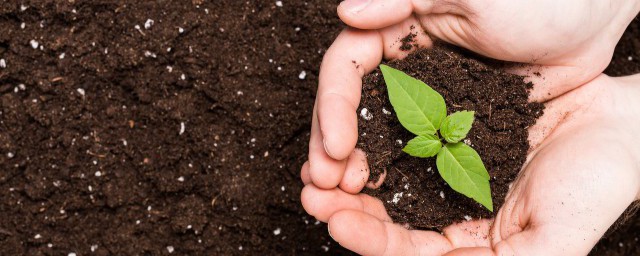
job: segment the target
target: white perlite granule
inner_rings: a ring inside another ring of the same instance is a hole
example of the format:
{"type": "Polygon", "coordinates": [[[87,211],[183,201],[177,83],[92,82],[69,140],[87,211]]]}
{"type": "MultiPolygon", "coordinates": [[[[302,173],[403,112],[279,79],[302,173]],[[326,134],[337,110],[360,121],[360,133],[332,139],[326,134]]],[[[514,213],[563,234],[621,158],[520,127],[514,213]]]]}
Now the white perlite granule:
{"type": "Polygon", "coordinates": [[[360,115],[363,119],[367,120],[367,121],[372,119],[373,118],[373,114],[369,112],[367,108],[363,108],[360,112],[360,115]]]}

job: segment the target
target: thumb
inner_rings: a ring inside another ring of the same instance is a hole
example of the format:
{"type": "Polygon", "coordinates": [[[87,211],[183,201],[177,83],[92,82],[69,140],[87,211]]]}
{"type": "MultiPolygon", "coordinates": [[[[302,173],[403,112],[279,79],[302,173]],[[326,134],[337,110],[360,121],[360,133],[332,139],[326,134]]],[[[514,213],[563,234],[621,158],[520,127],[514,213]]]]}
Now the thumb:
{"type": "Polygon", "coordinates": [[[342,21],[352,27],[363,29],[379,29],[396,24],[408,18],[415,13],[419,15],[432,14],[444,14],[446,13],[458,15],[465,15],[465,11],[469,9],[467,0],[344,0],[338,7],[338,14],[342,21]]]}
{"type": "MultiPolygon", "coordinates": [[[[412,0],[344,0],[338,7],[338,14],[342,21],[350,26],[361,29],[378,29],[399,23],[411,16],[414,10],[412,0]]],[[[432,1],[423,1],[427,3],[432,1]]]]}

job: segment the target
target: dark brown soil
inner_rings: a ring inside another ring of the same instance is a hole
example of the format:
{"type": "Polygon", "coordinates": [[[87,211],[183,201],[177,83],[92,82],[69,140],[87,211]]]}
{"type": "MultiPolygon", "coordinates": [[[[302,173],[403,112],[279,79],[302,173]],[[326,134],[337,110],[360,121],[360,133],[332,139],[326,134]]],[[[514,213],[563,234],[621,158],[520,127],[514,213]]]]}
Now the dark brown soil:
{"type": "Polygon", "coordinates": [[[94,249],[98,255],[165,255],[173,248],[173,255],[294,254],[345,253],[327,236],[326,227],[304,213],[299,201],[300,190],[299,169],[305,159],[319,64],[325,51],[340,30],[341,25],[335,14],[337,1],[285,1],[281,8],[274,1],[199,0],[187,1],[144,1],[130,0],[80,1],[12,1],[0,1],[0,58],[5,60],[6,68],[0,68],[0,237],[0,255],[88,255],[94,249]],[[307,77],[298,78],[304,70],[307,77]]]}
{"type": "Polygon", "coordinates": [[[637,16],[634,21],[627,28],[615,50],[612,61],[604,72],[606,74],[612,76],[621,76],[632,75],[640,73],[640,20],[637,16]]]}
{"type": "MultiPolygon", "coordinates": [[[[0,59],[5,59],[6,67],[0,69],[0,255],[87,255],[94,249],[97,255],[167,255],[172,247],[174,255],[252,255],[275,254],[286,255],[349,254],[328,237],[326,227],[304,213],[299,201],[299,168],[306,157],[308,135],[320,61],[325,51],[342,26],[335,13],[336,0],[286,1],[279,7],[272,1],[194,0],[190,1],[80,0],[57,1],[53,0],[28,1],[0,0],[0,59]],[[144,27],[148,19],[154,20],[148,30],[144,27]],[[38,43],[38,49],[32,49],[31,39],[38,43]],[[181,135],[181,122],[185,128],[181,135]]],[[[598,252],[619,252],[633,255],[638,226],[629,226],[598,246],[598,252]]]]}
{"type": "MultiPolygon", "coordinates": [[[[399,69],[429,85],[444,97],[449,113],[464,110],[476,111],[476,120],[465,142],[475,148],[478,152],[491,176],[491,186],[495,209],[499,209],[503,202],[510,184],[524,164],[529,147],[527,130],[543,112],[543,104],[528,103],[528,90],[533,85],[524,82],[522,77],[504,73],[488,66],[477,59],[470,58],[454,48],[437,46],[429,50],[421,50],[400,61],[390,62],[390,66],[399,69]]],[[[425,159],[412,157],[401,151],[408,141],[415,136],[401,126],[388,99],[385,83],[379,70],[365,78],[360,109],[366,108],[374,116],[369,120],[359,119],[360,140],[358,145],[367,153],[372,173],[372,179],[377,180],[378,175],[386,170],[387,177],[381,189],[369,192],[382,199],[394,221],[406,224],[413,228],[424,229],[439,229],[449,224],[469,218],[492,217],[492,213],[474,201],[452,190],[442,179],[437,171],[434,158],[425,159]]]]}
{"type": "Polygon", "coordinates": [[[399,48],[400,50],[405,51],[409,51],[415,47],[417,47],[417,45],[415,42],[415,37],[417,36],[417,32],[414,32],[415,28],[415,26],[411,25],[410,30],[413,32],[411,32],[407,35],[404,38],[400,39],[401,44],[399,48]]]}

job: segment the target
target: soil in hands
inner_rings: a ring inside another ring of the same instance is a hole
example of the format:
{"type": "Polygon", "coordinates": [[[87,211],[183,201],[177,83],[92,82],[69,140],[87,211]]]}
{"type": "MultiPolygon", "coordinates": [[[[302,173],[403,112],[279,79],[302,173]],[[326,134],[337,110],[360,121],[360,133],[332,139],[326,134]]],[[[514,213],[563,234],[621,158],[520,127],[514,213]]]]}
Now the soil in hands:
{"type": "MultiPolygon", "coordinates": [[[[339,0],[284,1],[281,7],[274,1],[195,0],[189,1],[82,0],[68,1],[45,0],[37,1],[0,0],[0,58],[6,61],[0,68],[0,255],[89,255],[93,250],[96,255],[168,255],[173,248],[173,255],[244,255],[269,254],[290,255],[347,254],[327,234],[325,226],[304,213],[299,201],[299,168],[306,157],[308,135],[320,61],[325,51],[342,26],[334,12],[339,0]],[[31,39],[38,43],[38,49],[33,49],[31,39]],[[181,123],[185,123],[185,131],[180,135],[181,123]]],[[[639,255],[640,221],[636,220],[626,224],[594,249],[594,255],[639,255]]],[[[640,70],[640,54],[632,39],[640,37],[638,21],[633,22],[616,51],[610,71],[640,70]]],[[[375,111],[373,120],[383,115],[375,111]]]]}
{"type": "MultiPolygon", "coordinates": [[[[486,64],[480,59],[451,47],[438,45],[432,49],[421,50],[400,61],[387,63],[426,83],[443,95],[450,113],[463,110],[472,110],[476,112],[476,120],[465,142],[478,151],[491,177],[491,186],[495,209],[500,209],[509,187],[524,163],[529,148],[527,128],[533,125],[543,112],[543,104],[527,102],[532,84],[524,82],[522,77],[505,73],[486,64]]],[[[385,84],[381,72],[377,70],[364,79],[361,103],[359,110],[359,130],[360,136],[358,146],[367,152],[372,180],[377,180],[382,172],[387,171],[386,183],[378,190],[370,190],[369,193],[381,199],[395,222],[407,224],[412,228],[423,229],[439,229],[452,223],[471,218],[491,218],[493,214],[476,202],[452,190],[438,174],[434,158],[413,158],[400,150],[415,136],[401,126],[389,101],[385,84]]]]}

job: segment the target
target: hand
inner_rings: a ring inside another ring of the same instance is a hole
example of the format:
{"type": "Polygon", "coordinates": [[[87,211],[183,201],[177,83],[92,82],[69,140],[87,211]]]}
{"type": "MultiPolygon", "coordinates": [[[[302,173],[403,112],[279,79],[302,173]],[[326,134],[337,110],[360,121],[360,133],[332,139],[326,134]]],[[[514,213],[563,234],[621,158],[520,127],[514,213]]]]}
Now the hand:
{"type": "Polygon", "coordinates": [[[338,8],[338,14],[346,24],[359,29],[379,29],[385,41],[394,43],[399,37],[384,38],[392,31],[404,31],[406,36],[410,25],[416,26],[415,31],[426,31],[417,35],[422,37],[431,36],[462,47],[491,58],[507,61],[534,64],[535,66],[520,67],[513,71],[530,76],[536,86],[545,88],[532,96],[532,100],[539,101],[554,98],[593,79],[603,71],[609,63],[615,47],[625,29],[637,14],[640,9],[640,1],[618,0],[607,1],[593,0],[570,0],[558,2],[553,0],[531,1],[498,0],[490,1],[449,0],[348,0],[342,2],[338,8]],[[531,75],[538,71],[541,75],[531,75]]]}
{"type": "Polygon", "coordinates": [[[612,78],[602,75],[589,83],[548,103],[544,115],[530,131],[534,146],[523,169],[513,185],[495,219],[464,222],[447,227],[442,234],[429,231],[408,230],[397,224],[392,224],[381,201],[364,194],[354,195],[338,189],[322,190],[308,183],[302,192],[302,202],[306,211],[320,220],[328,222],[331,236],[343,246],[359,254],[370,255],[586,255],[607,230],[633,201],[640,199],[640,148],[636,146],[640,136],[640,75],[622,78],[612,78]]]}
{"type": "Polygon", "coordinates": [[[640,1],[615,0],[611,1],[583,0],[554,1],[550,0],[536,1],[401,0],[349,0],[341,3],[337,10],[341,19],[350,26],[363,29],[380,29],[364,31],[348,29],[341,34],[326,53],[321,68],[318,92],[314,111],[309,150],[309,160],[302,169],[302,175],[319,188],[330,189],[338,186],[348,193],[358,193],[364,186],[369,174],[365,154],[354,150],[358,138],[356,110],[360,99],[362,76],[375,68],[383,58],[392,59],[402,58],[409,53],[399,50],[398,40],[412,32],[427,31],[416,36],[416,43],[422,47],[429,47],[432,43],[430,36],[461,46],[495,59],[534,64],[512,68],[512,72],[527,76],[536,86],[530,98],[535,101],[545,101],[552,99],[588,82],[601,73],[609,62],[615,45],[626,27],[640,9],[640,1]],[[355,179],[342,179],[346,175],[355,179]]]}

